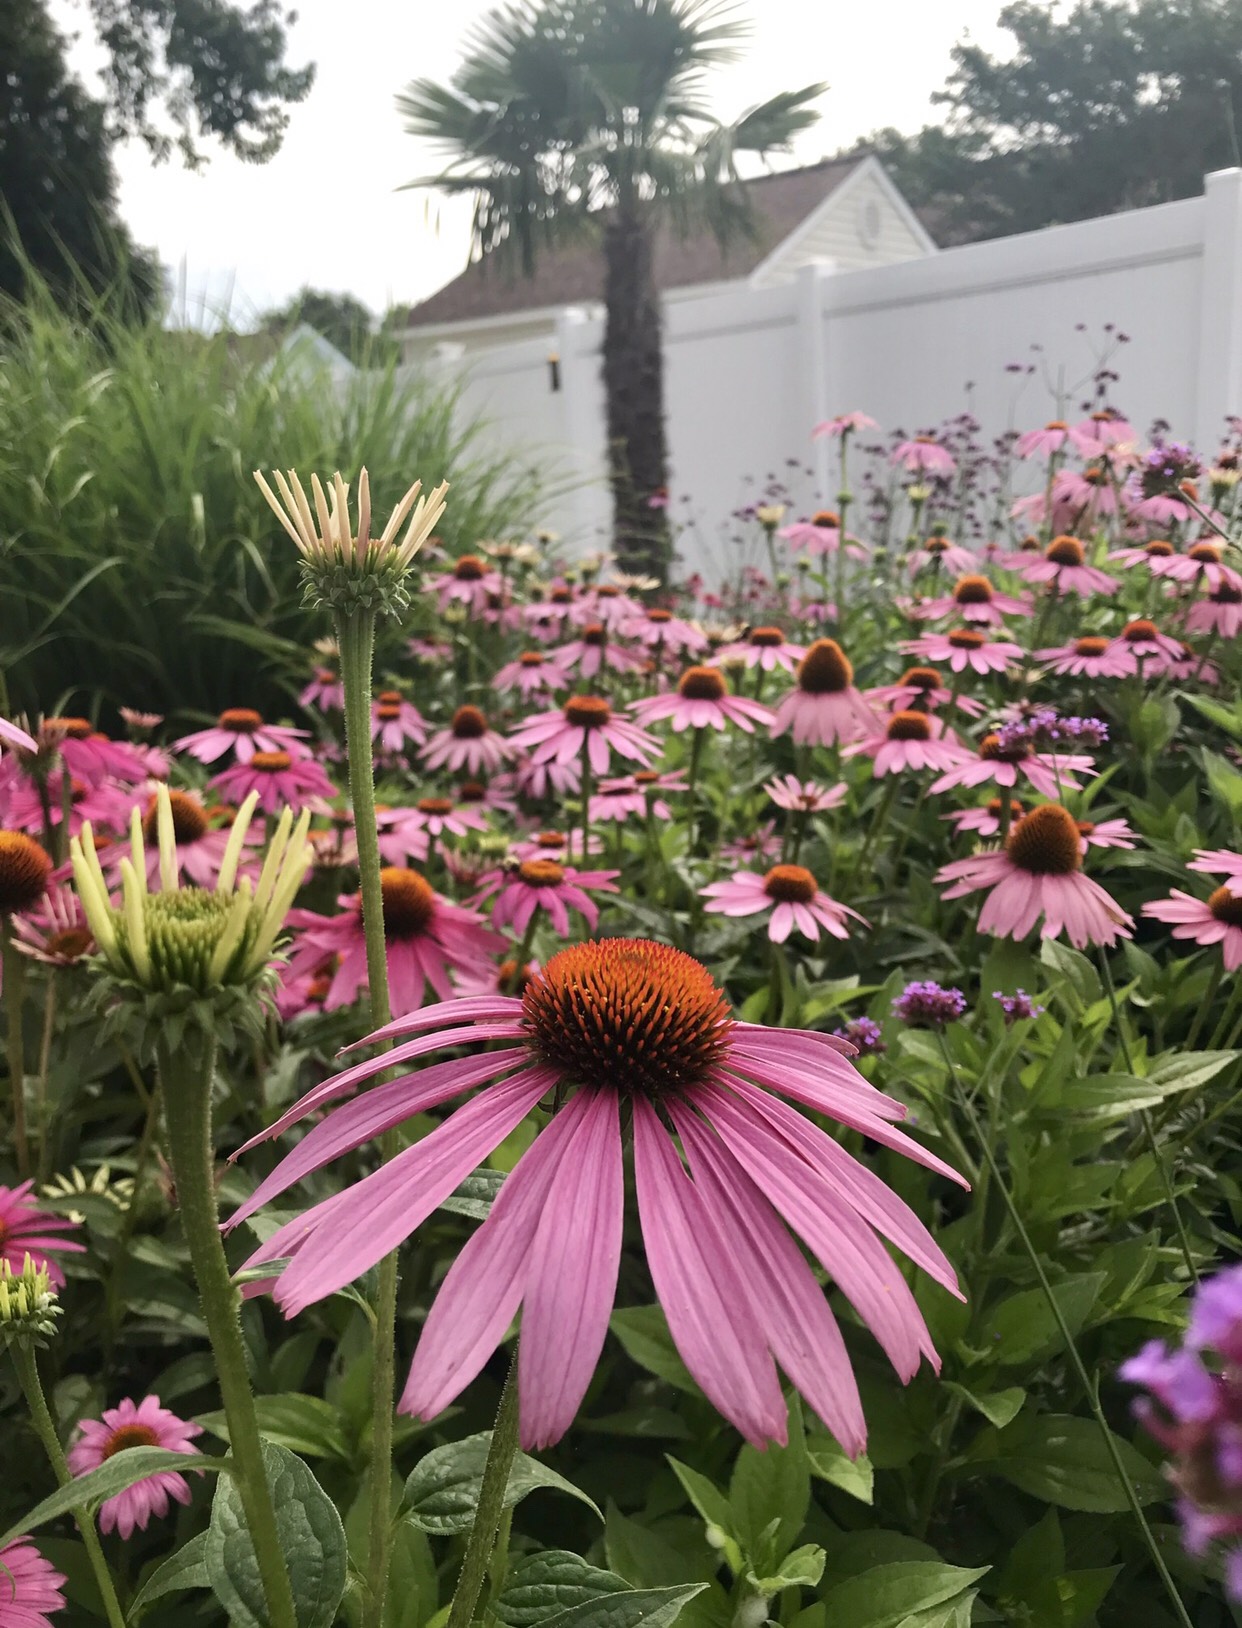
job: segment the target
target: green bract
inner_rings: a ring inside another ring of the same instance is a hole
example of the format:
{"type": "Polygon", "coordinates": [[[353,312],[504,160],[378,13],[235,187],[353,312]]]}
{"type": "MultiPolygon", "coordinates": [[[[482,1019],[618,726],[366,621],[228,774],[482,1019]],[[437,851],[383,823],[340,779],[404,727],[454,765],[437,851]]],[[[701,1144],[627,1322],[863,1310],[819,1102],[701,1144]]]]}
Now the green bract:
{"type": "Polygon", "coordinates": [[[46,1265],[37,1265],[27,1252],[21,1272],[15,1272],[7,1259],[0,1259],[0,1345],[44,1346],[56,1331],[56,1319],[62,1314],[46,1265]]]}

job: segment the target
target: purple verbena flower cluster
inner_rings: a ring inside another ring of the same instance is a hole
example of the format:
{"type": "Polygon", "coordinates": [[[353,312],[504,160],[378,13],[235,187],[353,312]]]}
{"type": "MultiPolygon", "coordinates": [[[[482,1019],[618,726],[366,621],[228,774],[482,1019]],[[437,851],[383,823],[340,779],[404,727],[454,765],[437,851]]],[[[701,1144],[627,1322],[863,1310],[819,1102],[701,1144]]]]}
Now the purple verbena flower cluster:
{"type": "Polygon", "coordinates": [[[1150,450],[1145,456],[1140,467],[1140,483],[1144,498],[1177,491],[1183,481],[1192,479],[1199,474],[1202,466],[1198,458],[1187,445],[1177,442],[1167,442],[1150,450]]]}
{"type": "Polygon", "coordinates": [[[861,1056],[873,1055],[885,1052],[887,1048],[882,1036],[881,1025],[865,1015],[848,1020],[845,1024],[834,1031],[835,1036],[844,1040],[855,1047],[861,1056]]]}
{"type": "Polygon", "coordinates": [[[941,1029],[964,1014],[967,1007],[965,995],[958,989],[942,987],[933,980],[911,982],[891,1004],[894,1015],[911,1026],[941,1029]]]}
{"type": "Polygon", "coordinates": [[[999,991],[993,992],[993,998],[1000,1003],[1007,1026],[1017,1021],[1037,1017],[1045,1011],[1045,1007],[1036,1004],[1024,990],[1018,989],[1011,995],[999,991]]]}
{"type": "Polygon", "coordinates": [[[1166,1472],[1178,1493],[1177,1508],[1185,1548],[1194,1556],[1203,1556],[1215,1542],[1221,1544],[1226,1587],[1232,1599],[1242,1600],[1242,1266],[1235,1266],[1202,1283],[1196,1292],[1185,1342],[1174,1351],[1160,1341],[1151,1341],[1119,1368],[1120,1378],[1144,1388],[1149,1394],[1134,1404],[1137,1417],[1171,1456],[1166,1472]],[[1205,1362],[1205,1353],[1216,1353],[1220,1368],[1205,1362]]]}
{"type": "Polygon", "coordinates": [[[1026,750],[1045,751],[1058,746],[1071,745],[1078,748],[1093,749],[1106,743],[1108,739],[1108,725],[1104,720],[1093,717],[1060,717],[1053,708],[1041,707],[1031,711],[1024,716],[1004,723],[997,732],[1000,749],[1005,753],[1018,753],[1026,750]]]}

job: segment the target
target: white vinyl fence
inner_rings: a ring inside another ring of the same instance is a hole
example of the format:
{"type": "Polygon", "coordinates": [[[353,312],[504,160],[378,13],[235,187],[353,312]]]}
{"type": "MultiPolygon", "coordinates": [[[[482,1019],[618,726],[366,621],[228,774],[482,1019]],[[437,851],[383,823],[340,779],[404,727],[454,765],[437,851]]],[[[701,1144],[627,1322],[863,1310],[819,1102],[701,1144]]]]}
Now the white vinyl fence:
{"type": "MultiPolygon", "coordinates": [[[[1208,175],[1202,197],[969,246],[874,269],[837,273],[829,264],[805,267],[792,285],[762,290],[744,286],[711,296],[669,302],[665,309],[666,405],[675,518],[695,518],[681,542],[687,567],[719,571],[731,512],[754,497],[770,476],[789,481],[797,502],[809,509],[833,493],[826,443],[809,441],[813,424],[836,413],[860,408],[888,428],[915,432],[970,409],[989,437],[1012,425],[1030,427],[1056,415],[1057,402],[1044,380],[1076,385],[1092,372],[1092,347],[1108,322],[1131,337],[1119,353],[1116,401],[1140,428],[1164,418],[1174,434],[1212,452],[1230,412],[1242,412],[1242,169],[1208,175]],[[1024,384],[1004,366],[1033,360],[1041,371],[1024,384]],[[791,458],[816,470],[810,477],[789,468],[791,458]]],[[[547,457],[574,485],[556,503],[548,522],[583,550],[602,544],[610,531],[600,353],[603,320],[569,308],[558,317],[555,370],[544,339],[526,341],[438,366],[461,374],[465,403],[505,444],[547,457]]]]}

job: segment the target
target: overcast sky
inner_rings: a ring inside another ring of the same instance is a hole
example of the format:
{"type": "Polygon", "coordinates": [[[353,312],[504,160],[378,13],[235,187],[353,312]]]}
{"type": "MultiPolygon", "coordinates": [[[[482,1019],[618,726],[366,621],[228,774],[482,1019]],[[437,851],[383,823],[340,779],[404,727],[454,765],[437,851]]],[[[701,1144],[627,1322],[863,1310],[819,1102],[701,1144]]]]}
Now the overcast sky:
{"type": "MultiPolygon", "coordinates": [[[[435,149],[404,134],[394,94],[414,76],[450,77],[470,23],[490,8],[491,0],[298,0],[299,17],[291,32],[290,62],[318,65],[310,97],[294,108],[281,152],[265,166],[246,165],[217,149],[207,170],[191,175],[174,160],[157,168],[139,143],[118,152],[122,213],[140,243],[152,246],[183,280],[191,302],[228,303],[235,326],[307,285],[354,293],[376,312],[424,297],[460,271],[469,250],[469,205],[422,191],[398,191],[404,182],[439,168],[435,149]]],[[[994,25],[1001,0],[749,0],[754,30],[741,63],[719,71],[714,83],[716,111],[728,117],[780,90],[818,80],[828,81],[820,122],[780,164],[812,161],[883,125],[914,130],[931,115],[930,96],[945,80],[951,45],[965,33],[993,50],[1007,39],[994,25]]],[[[82,12],[69,0],[57,0],[57,14],[67,31],[81,25],[82,12]]],[[[74,49],[74,64],[85,73],[93,62],[85,38],[74,49]]]]}

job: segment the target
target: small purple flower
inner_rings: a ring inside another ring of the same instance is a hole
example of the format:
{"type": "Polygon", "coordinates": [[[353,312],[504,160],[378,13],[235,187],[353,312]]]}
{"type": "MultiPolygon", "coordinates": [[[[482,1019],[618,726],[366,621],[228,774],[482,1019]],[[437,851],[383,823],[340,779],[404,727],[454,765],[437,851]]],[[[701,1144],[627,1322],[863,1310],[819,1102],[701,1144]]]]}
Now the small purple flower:
{"type": "Polygon", "coordinates": [[[874,1055],[885,1052],[887,1048],[882,1038],[882,1031],[880,1025],[869,1017],[862,1016],[848,1020],[842,1027],[834,1031],[835,1036],[844,1040],[856,1047],[860,1056],[874,1055]]]}
{"type": "Polygon", "coordinates": [[[1153,448],[1146,454],[1140,467],[1140,482],[1143,498],[1176,492],[1183,481],[1190,480],[1199,474],[1201,467],[1200,461],[1187,445],[1176,442],[1169,442],[1153,448]]]}
{"type": "Polygon", "coordinates": [[[993,998],[1000,1003],[1006,1023],[1010,1025],[1017,1021],[1036,1018],[1045,1011],[1045,1007],[1036,1004],[1024,990],[1018,989],[1011,995],[998,991],[993,993],[993,998]]]}
{"type": "Polygon", "coordinates": [[[1213,1349],[1228,1362],[1242,1367],[1242,1266],[1236,1266],[1221,1272],[1200,1286],[1196,1293],[1186,1342],[1195,1350],[1213,1349]]]}
{"type": "Polygon", "coordinates": [[[967,1007],[965,995],[959,990],[952,988],[947,989],[930,980],[911,982],[892,1004],[893,1014],[904,1022],[914,1027],[941,1029],[964,1014],[967,1007]]]}

